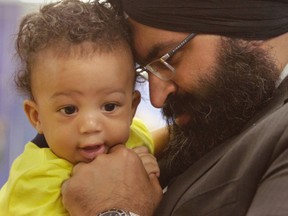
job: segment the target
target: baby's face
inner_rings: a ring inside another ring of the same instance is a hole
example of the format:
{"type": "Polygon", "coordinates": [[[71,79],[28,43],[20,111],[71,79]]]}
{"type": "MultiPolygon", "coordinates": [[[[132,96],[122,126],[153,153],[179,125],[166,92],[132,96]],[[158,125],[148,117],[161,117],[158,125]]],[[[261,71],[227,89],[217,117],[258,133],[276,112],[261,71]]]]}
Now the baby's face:
{"type": "Polygon", "coordinates": [[[35,100],[35,112],[30,112],[36,120],[34,125],[38,132],[44,134],[49,146],[56,155],[73,163],[81,162],[88,162],[94,159],[99,154],[107,153],[109,148],[117,144],[125,144],[129,136],[130,124],[139,101],[139,95],[133,91],[135,73],[131,54],[129,50],[120,48],[108,53],[95,53],[88,56],[80,57],[63,57],[55,56],[52,51],[46,52],[41,54],[32,70],[32,89],[35,100]]]}

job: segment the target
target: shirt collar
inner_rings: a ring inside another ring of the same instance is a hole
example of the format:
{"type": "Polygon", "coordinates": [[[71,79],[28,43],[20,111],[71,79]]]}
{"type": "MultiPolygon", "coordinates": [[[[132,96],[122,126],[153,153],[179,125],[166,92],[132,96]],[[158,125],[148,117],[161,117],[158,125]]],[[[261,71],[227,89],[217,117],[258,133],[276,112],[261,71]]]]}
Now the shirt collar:
{"type": "Polygon", "coordinates": [[[288,63],[284,68],[284,69],[281,73],[279,77],[279,78],[276,83],[276,87],[278,87],[283,80],[288,76],[288,63]]]}

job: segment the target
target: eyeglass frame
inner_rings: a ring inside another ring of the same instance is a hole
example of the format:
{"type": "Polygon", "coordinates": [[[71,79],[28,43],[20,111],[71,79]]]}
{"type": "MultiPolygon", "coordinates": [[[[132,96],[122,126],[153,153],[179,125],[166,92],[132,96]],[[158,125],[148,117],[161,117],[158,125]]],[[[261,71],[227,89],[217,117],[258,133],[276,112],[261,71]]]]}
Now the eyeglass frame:
{"type": "Polygon", "coordinates": [[[173,56],[176,52],[186,44],[193,38],[197,35],[194,33],[192,33],[189,35],[174,48],[159,58],[150,62],[146,65],[144,66],[140,66],[136,67],[136,73],[142,77],[146,80],[148,80],[148,77],[146,73],[150,72],[156,76],[160,79],[166,81],[170,80],[175,74],[176,73],[176,69],[166,61],[173,56]],[[152,68],[150,65],[156,62],[160,62],[161,63],[171,71],[171,76],[164,78],[166,77],[161,76],[161,73],[160,73],[152,68]]]}

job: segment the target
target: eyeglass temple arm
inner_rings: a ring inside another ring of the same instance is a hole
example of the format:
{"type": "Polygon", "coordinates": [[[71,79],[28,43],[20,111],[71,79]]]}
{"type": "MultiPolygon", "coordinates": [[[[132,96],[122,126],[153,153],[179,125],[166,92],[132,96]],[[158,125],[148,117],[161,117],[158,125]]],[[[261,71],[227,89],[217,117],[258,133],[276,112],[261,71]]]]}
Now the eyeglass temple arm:
{"type": "Polygon", "coordinates": [[[164,61],[165,60],[166,60],[171,56],[178,50],[182,47],[196,35],[195,33],[192,33],[189,35],[179,44],[172,50],[162,57],[164,61]]]}

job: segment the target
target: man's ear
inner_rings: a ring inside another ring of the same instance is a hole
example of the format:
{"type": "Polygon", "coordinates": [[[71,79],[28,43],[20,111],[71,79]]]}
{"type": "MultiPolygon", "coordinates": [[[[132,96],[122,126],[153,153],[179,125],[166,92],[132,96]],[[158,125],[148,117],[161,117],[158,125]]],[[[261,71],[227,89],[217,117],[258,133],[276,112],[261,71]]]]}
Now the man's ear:
{"type": "Polygon", "coordinates": [[[33,127],[37,130],[39,134],[43,134],[43,132],[39,118],[38,106],[37,105],[34,101],[30,100],[24,100],[23,107],[24,105],[24,110],[28,119],[33,127]]]}
{"type": "Polygon", "coordinates": [[[138,106],[141,100],[141,95],[139,91],[135,90],[133,93],[132,103],[131,122],[132,124],[132,120],[136,112],[138,106]]]}

